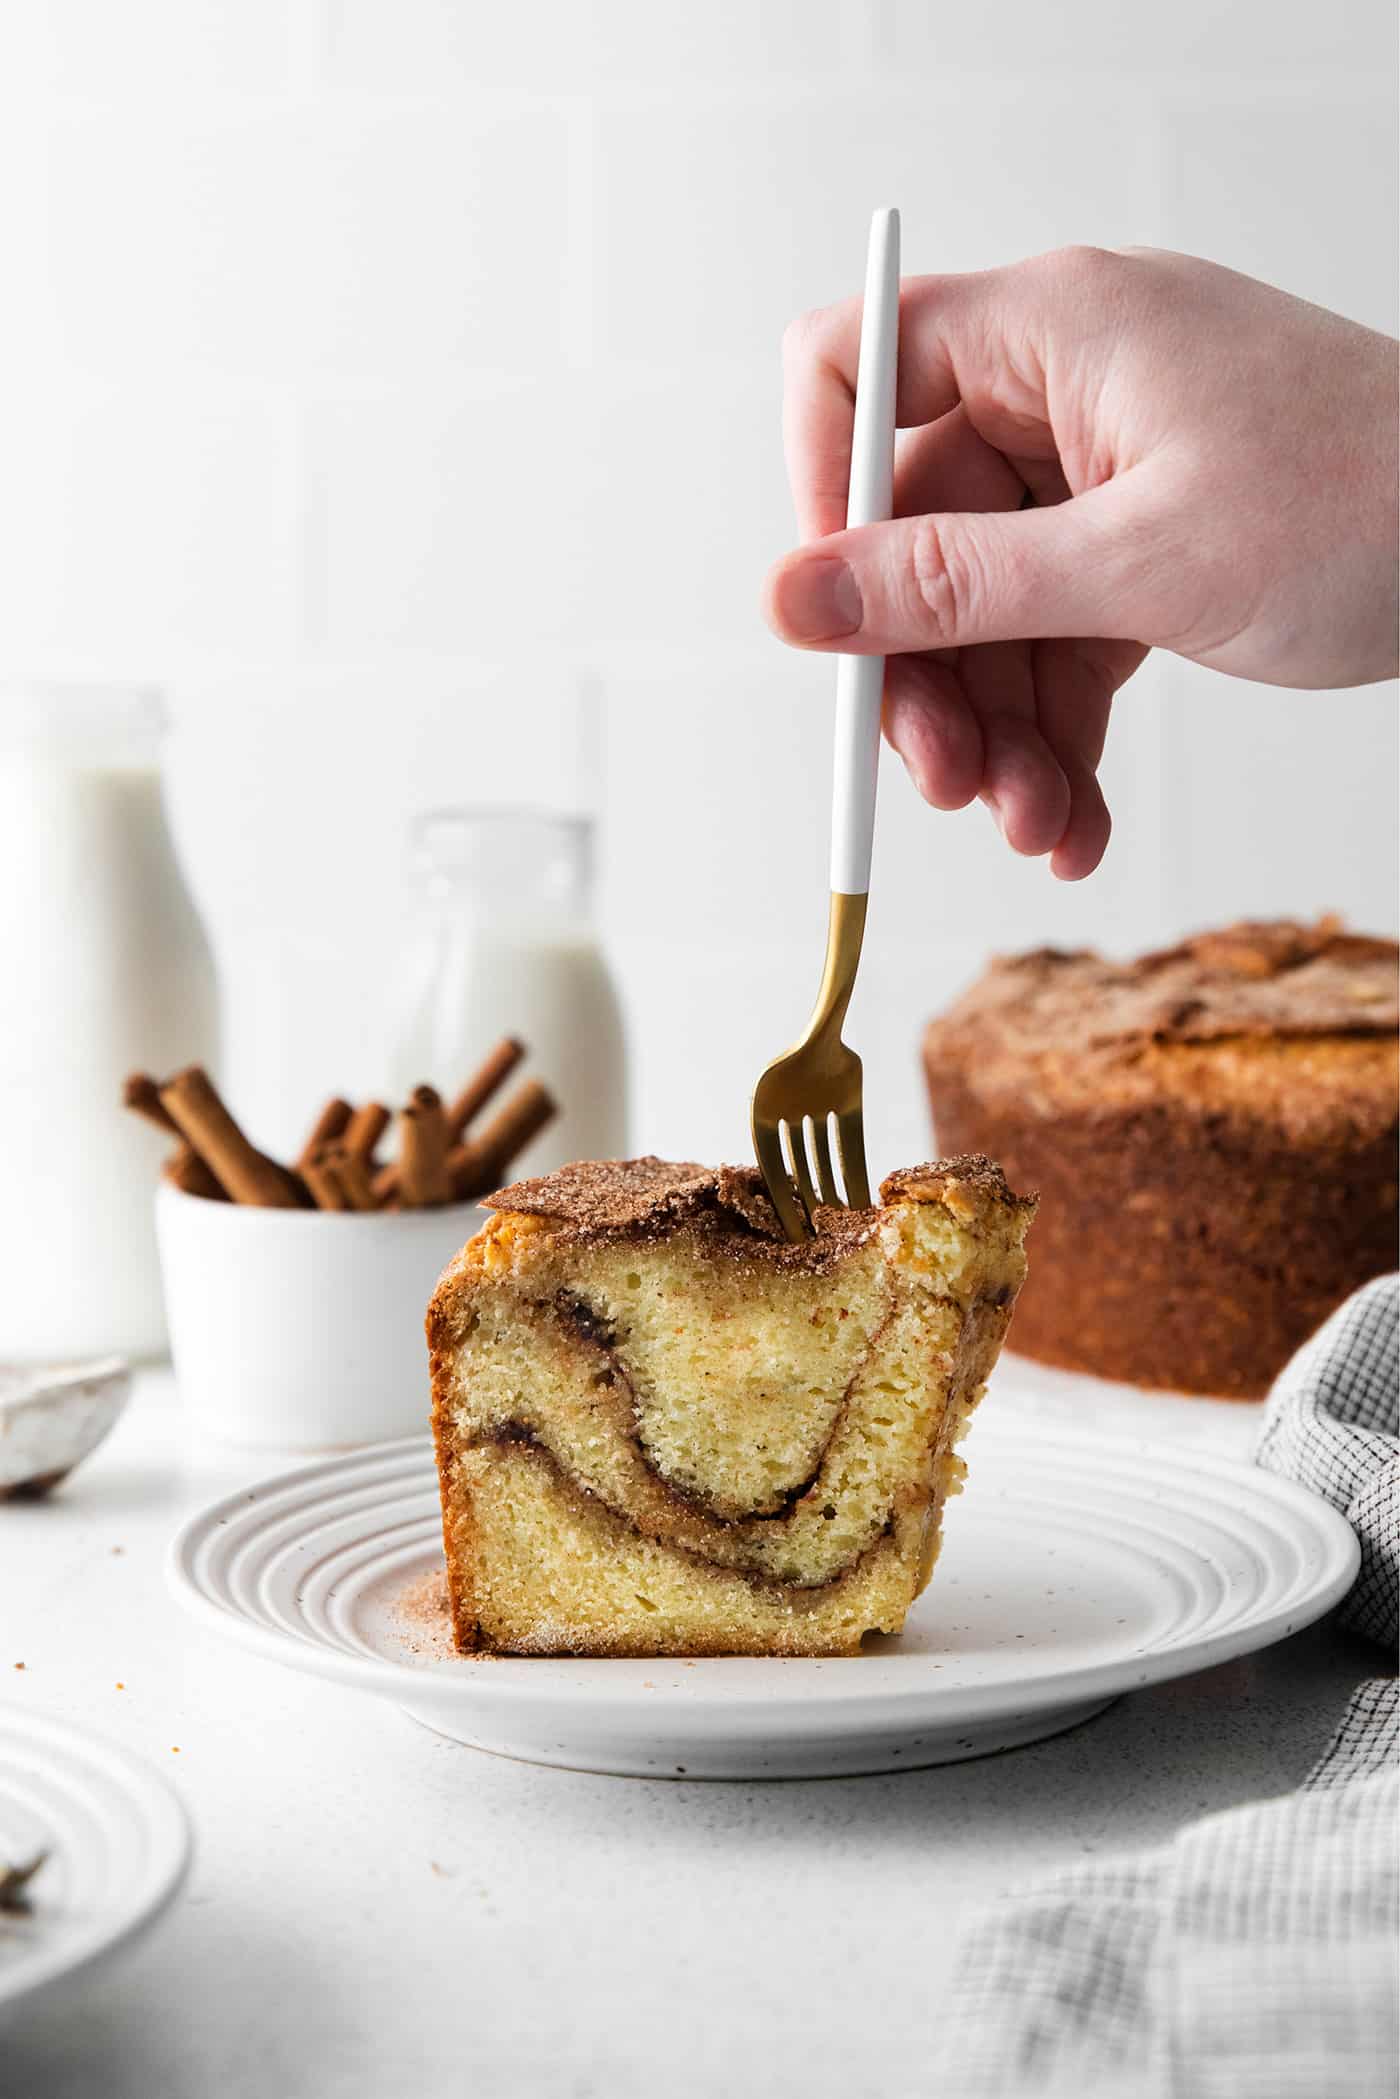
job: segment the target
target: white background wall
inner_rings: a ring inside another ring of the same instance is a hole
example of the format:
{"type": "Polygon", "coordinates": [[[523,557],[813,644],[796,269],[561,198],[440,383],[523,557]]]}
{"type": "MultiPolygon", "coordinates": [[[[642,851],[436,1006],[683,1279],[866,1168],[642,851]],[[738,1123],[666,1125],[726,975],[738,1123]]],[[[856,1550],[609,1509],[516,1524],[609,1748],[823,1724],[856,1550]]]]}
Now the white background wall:
{"type": "MultiPolygon", "coordinates": [[[[182,844],[225,968],[232,1094],[268,1140],[291,1136],[314,1097],[372,1073],[397,922],[402,824],[415,806],[522,788],[533,734],[581,665],[601,674],[608,713],[602,907],[632,1019],[639,1147],[742,1157],[748,1084],[806,1016],[822,943],[830,669],[771,644],[755,610],[762,570],[792,537],[779,445],[778,336],[791,313],[857,288],[869,207],[901,204],[909,270],[979,267],[1071,240],[1157,243],[1203,252],[1390,330],[1396,313],[1394,27],[1391,0],[1185,0],[1152,9],[1122,0],[689,0],[4,0],[0,30],[0,669],[159,679],[175,704],[174,795],[182,844]]],[[[872,1163],[882,1170],[928,1148],[914,1058],[919,1023],[990,951],[1045,940],[1129,949],[1232,914],[1339,909],[1376,928],[1396,920],[1396,692],[1276,694],[1158,660],[1120,700],[1105,767],[1118,830],[1100,876],[1074,889],[1007,855],[982,811],[933,816],[891,762],[883,785],[871,946],[851,1033],[866,1055],[872,1163]]]]}

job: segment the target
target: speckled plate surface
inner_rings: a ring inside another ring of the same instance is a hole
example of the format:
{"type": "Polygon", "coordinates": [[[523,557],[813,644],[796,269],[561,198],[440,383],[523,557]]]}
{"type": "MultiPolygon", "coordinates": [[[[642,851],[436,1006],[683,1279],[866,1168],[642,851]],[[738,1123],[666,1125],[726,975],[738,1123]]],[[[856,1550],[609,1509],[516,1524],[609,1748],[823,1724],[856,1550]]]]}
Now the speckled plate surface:
{"type": "Polygon", "coordinates": [[[969,1489],[949,1506],[942,1560],[899,1639],[874,1639],[860,1659],[665,1661],[461,1658],[407,1594],[421,1594],[441,1559],[435,1474],[425,1438],[381,1445],[283,1475],[211,1506],[187,1524],[173,1543],[168,1570],[175,1595],[210,1627],[270,1658],[387,1696],[428,1727],[482,1750],[548,1764],[627,1775],[752,1779],[844,1775],[936,1764],[1020,1745],[1077,1724],[1123,1693],[1257,1650],[1312,1622],[1343,1595],[1355,1577],[1359,1548],[1347,1522],[1314,1495],[1249,1465],[1124,1439],[1114,1443],[1061,1431],[1038,1439],[986,1419],[968,1440],[969,1489]]]}
{"type": "Polygon", "coordinates": [[[45,1852],[44,1862],[24,1889],[25,1907],[0,1912],[0,2014],[78,1971],[112,1955],[146,1929],[172,1902],[183,1884],[191,1852],[186,1814],[171,1789],[140,1761],[101,1737],[11,1704],[0,1707],[0,1866],[17,1866],[45,1852]]]}

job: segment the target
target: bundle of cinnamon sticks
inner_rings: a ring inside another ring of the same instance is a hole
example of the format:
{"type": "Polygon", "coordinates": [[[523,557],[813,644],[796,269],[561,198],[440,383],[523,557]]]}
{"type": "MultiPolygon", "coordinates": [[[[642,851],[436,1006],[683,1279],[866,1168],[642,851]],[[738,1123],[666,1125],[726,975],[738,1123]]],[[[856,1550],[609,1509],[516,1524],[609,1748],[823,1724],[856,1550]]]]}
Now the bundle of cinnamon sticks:
{"type": "Polygon", "coordinates": [[[518,1039],[504,1038],[449,1105],[431,1085],[419,1085],[398,1114],[397,1155],[381,1162],[378,1150],[395,1117],[377,1100],[355,1107],[338,1096],[326,1101],[293,1165],[283,1165],[253,1145],[229,1112],[203,1067],[192,1066],[161,1082],[145,1072],[129,1075],[123,1090],[124,1104],[176,1140],[177,1147],[163,1168],[164,1178],[191,1195],[255,1206],[350,1211],[404,1210],[473,1201],[502,1183],[512,1162],[558,1113],[556,1103],[539,1081],[525,1080],[480,1128],[477,1119],[527,1053],[518,1039]]]}

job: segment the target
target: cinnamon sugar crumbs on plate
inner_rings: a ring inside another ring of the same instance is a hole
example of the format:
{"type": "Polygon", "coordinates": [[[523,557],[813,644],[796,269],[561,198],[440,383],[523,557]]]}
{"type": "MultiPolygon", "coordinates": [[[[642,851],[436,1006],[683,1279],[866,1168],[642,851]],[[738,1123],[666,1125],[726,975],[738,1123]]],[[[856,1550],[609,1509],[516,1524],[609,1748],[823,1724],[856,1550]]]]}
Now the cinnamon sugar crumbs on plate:
{"type": "Polygon", "coordinates": [[[396,1597],[393,1605],[394,1615],[409,1634],[408,1647],[413,1656],[429,1659],[458,1658],[452,1633],[446,1567],[441,1566],[414,1578],[396,1597]]]}

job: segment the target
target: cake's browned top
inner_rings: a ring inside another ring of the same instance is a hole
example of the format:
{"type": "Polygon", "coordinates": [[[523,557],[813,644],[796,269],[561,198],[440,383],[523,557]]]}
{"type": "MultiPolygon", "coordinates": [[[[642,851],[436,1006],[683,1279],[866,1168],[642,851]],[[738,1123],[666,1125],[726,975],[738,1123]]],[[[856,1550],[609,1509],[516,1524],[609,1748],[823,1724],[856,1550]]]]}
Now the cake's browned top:
{"type": "Polygon", "coordinates": [[[1395,942],[1346,934],[1331,920],[1312,927],[1286,921],[1245,923],[1194,937],[1179,946],[1120,964],[1093,953],[1042,949],[996,960],[941,1024],[947,1034],[975,1029],[982,1042],[1099,1052],[1152,1041],[1208,1041],[1231,1037],[1394,1033],[1400,1023],[1400,950],[1395,942]]]}
{"type": "MultiPolygon", "coordinates": [[[[879,1218],[879,1209],[820,1208],[815,1217],[815,1238],[793,1246],[785,1240],[756,1167],[713,1168],[690,1162],[671,1162],[649,1155],[634,1159],[575,1163],[541,1178],[523,1180],[486,1199],[487,1208],[545,1219],[580,1238],[661,1236],[690,1223],[703,1223],[713,1232],[759,1250],[823,1265],[867,1241],[879,1218]]],[[[996,1205],[1012,1209],[1033,1208],[1033,1198],[1013,1196],[998,1166],[983,1157],[961,1157],[894,1172],[881,1186],[883,1202],[961,1200],[962,1204],[996,1205]]]]}
{"type": "Polygon", "coordinates": [[[1092,1099],[1101,1107],[1162,1093],[1213,1106],[1268,1112],[1300,1127],[1341,1117],[1352,1124],[1395,1113],[1395,1035],[1400,1021],[1400,949],[1394,941],[1350,934],[1330,917],[1312,926],[1292,921],[1242,922],[1128,962],[1112,962],[1095,953],[1045,949],[995,960],[948,1013],[931,1024],[925,1041],[934,1085],[950,1066],[982,1097],[1031,1085],[1042,1104],[1092,1099]]]}

